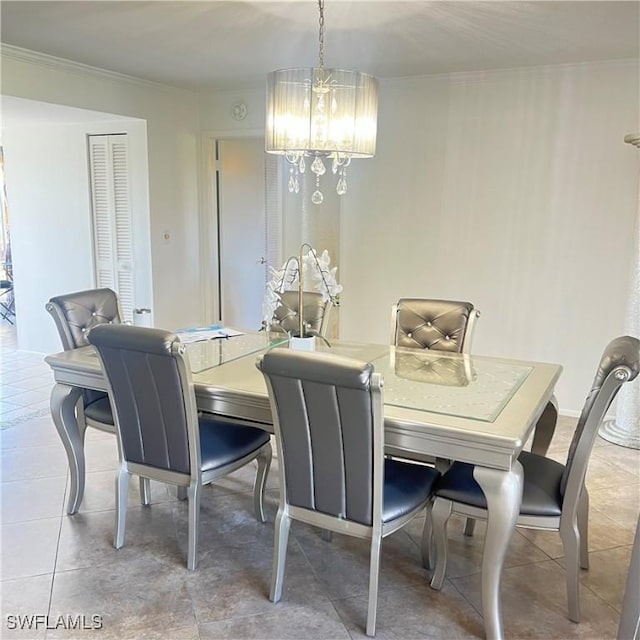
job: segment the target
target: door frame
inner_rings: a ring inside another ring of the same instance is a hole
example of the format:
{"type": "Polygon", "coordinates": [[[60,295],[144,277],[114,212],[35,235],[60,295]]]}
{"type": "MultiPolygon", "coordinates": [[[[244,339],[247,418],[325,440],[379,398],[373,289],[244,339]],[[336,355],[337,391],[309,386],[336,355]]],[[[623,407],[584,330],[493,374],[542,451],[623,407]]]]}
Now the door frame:
{"type": "Polygon", "coordinates": [[[218,250],[219,234],[218,186],[215,177],[217,169],[216,150],[216,143],[223,139],[264,138],[264,129],[248,129],[247,130],[209,131],[204,132],[201,137],[200,187],[200,199],[199,238],[201,285],[202,315],[205,323],[219,322],[220,314],[218,289],[220,280],[220,258],[218,250]]]}

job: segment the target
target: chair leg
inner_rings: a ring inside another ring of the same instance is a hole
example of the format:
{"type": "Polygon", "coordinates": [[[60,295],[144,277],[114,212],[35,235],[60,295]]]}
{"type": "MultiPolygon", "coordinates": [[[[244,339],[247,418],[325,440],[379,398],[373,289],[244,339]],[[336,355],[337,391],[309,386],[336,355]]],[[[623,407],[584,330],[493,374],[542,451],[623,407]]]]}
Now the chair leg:
{"type": "Polygon", "coordinates": [[[434,566],[434,557],[435,555],[433,545],[432,509],[433,505],[431,500],[427,505],[426,509],[425,520],[423,528],[421,543],[421,554],[423,567],[428,570],[432,570],[434,566]]]}
{"type": "Polygon", "coordinates": [[[140,491],[140,497],[142,505],[146,506],[150,505],[150,478],[139,477],[140,491]]]}
{"type": "Polygon", "coordinates": [[[272,451],[269,444],[257,457],[258,466],[254,486],[254,509],[256,517],[260,522],[265,522],[264,505],[264,494],[266,482],[272,459],[272,451]]]}
{"type": "Polygon", "coordinates": [[[580,539],[580,567],[585,570],[589,570],[588,539],[589,502],[589,497],[586,487],[583,487],[578,505],[577,518],[577,522],[580,539]]]}
{"type": "Polygon", "coordinates": [[[202,486],[200,482],[192,480],[188,488],[189,509],[188,520],[188,554],[187,565],[188,569],[192,571],[196,569],[197,563],[198,543],[199,533],[199,522],[200,502],[202,486]]]}
{"type": "Polygon", "coordinates": [[[453,503],[449,500],[440,497],[436,497],[432,510],[433,535],[434,535],[436,550],[436,564],[434,573],[430,584],[431,588],[438,590],[442,588],[446,572],[447,558],[447,524],[451,514],[453,503]]]}
{"type": "Polygon", "coordinates": [[[286,559],[286,555],[290,526],[290,518],[282,508],[279,508],[276,518],[272,575],[272,581],[269,599],[275,603],[281,600],[286,559]]]}
{"type": "Polygon", "coordinates": [[[464,535],[468,537],[472,537],[474,533],[476,520],[472,518],[467,518],[465,524],[464,535]]]}
{"type": "Polygon", "coordinates": [[[117,550],[123,546],[126,523],[126,518],[128,502],[129,472],[121,465],[118,470],[115,482],[116,506],[116,520],[114,546],[117,550]]]}
{"type": "Polygon", "coordinates": [[[375,636],[375,631],[377,611],[378,589],[380,561],[382,537],[378,532],[378,535],[374,535],[371,541],[369,587],[368,612],[367,618],[366,631],[366,636],[375,636]]]}
{"type": "Polygon", "coordinates": [[[576,521],[569,523],[561,523],[560,530],[560,534],[563,545],[565,557],[565,564],[567,591],[568,616],[571,621],[578,623],[580,620],[579,585],[580,547],[580,535],[576,521]]]}

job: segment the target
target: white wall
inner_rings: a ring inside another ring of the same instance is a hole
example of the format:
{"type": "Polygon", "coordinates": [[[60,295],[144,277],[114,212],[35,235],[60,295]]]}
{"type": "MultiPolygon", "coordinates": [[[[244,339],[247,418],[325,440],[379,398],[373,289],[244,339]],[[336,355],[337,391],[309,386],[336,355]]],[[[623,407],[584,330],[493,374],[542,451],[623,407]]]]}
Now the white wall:
{"type": "Polygon", "coordinates": [[[3,128],[3,136],[15,281],[18,341],[21,349],[45,353],[60,350],[60,341],[53,322],[45,310],[45,303],[52,296],[95,287],[87,142],[86,135],[96,133],[128,133],[131,176],[131,199],[133,215],[134,262],[143,267],[135,271],[136,307],[152,307],[151,272],[143,266],[150,264],[149,245],[149,213],[146,126],[144,122],[130,119],[69,124],[34,124],[3,128]]]}
{"type": "MultiPolygon", "coordinates": [[[[640,258],[633,254],[632,231],[637,205],[638,151],[622,142],[624,134],[638,130],[639,97],[637,60],[381,81],[377,151],[375,159],[353,162],[349,170],[349,192],[342,201],[339,277],[344,287],[340,312],[341,338],[388,341],[390,306],[401,296],[417,296],[472,300],[482,312],[473,346],[477,353],[559,362],[565,367],[557,389],[562,410],[579,411],[603,347],[610,338],[622,333],[631,262],[640,258]]],[[[216,131],[264,127],[264,89],[213,94],[199,98],[202,128],[216,131]],[[246,121],[233,121],[230,108],[238,100],[249,106],[246,121]]]]}
{"type": "Polygon", "coordinates": [[[623,331],[630,268],[633,255],[632,230],[637,207],[638,151],[623,142],[624,134],[638,130],[638,61],[453,75],[382,82],[376,158],[355,162],[350,166],[350,191],[343,201],[341,267],[342,281],[341,338],[387,341],[390,306],[400,297],[438,297],[473,301],[482,312],[474,340],[475,353],[557,362],[565,368],[556,390],[562,410],[580,409],[605,343],[623,331]]]}
{"type": "MultiPolygon", "coordinates": [[[[390,306],[401,296],[415,296],[470,300],[482,311],[474,341],[475,353],[557,362],[565,367],[556,389],[562,411],[579,411],[606,341],[622,333],[628,294],[627,283],[634,255],[632,237],[638,190],[638,151],[622,142],[625,134],[638,130],[639,97],[638,60],[387,80],[381,82],[376,158],[353,162],[349,169],[349,192],[342,200],[339,276],[344,287],[340,311],[340,337],[381,342],[388,341],[390,306]]],[[[263,89],[212,94],[199,97],[203,130],[238,130],[263,128],[265,93],[263,89]],[[238,100],[249,106],[245,122],[232,119],[231,107],[238,100]]]]}
{"type": "MultiPolygon", "coordinates": [[[[201,290],[199,252],[195,249],[199,243],[198,190],[198,146],[199,130],[197,100],[195,94],[113,74],[8,47],[2,47],[2,94],[143,119],[147,122],[151,248],[153,259],[154,320],[157,326],[174,327],[201,321],[203,310],[201,290]],[[167,244],[162,238],[166,230],[171,238],[167,244]]],[[[66,280],[49,270],[57,291],[72,291],[74,278],[66,280]]],[[[84,235],[76,240],[90,247],[90,235],[84,235]]],[[[42,271],[49,269],[49,265],[42,263],[42,271]]],[[[77,231],[81,225],[71,225],[77,231]]]]}

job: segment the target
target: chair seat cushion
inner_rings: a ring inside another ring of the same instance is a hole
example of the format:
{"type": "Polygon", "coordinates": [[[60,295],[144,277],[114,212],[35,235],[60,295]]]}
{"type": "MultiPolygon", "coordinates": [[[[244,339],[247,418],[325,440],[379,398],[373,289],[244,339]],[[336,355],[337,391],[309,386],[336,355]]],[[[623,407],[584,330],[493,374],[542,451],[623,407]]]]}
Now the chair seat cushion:
{"type": "MultiPolygon", "coordinates": [[[[523,497],[520,510],[520,515],[545,516],[561,516],[562,498],[560,488],[562,476],[565,468],[562,464],[548,458],[527,452],[522,452],[518,458],[523,467],[524,473],[523,497]]],[[[455,462],[441,478],[436,488],[436,495],[460,503],[486,509],[487,505],[483,491],[473,477],[474,466],[470,464],[455,462]]]]}
{"type": "Polygon", "coordinates": [[[256,451],[270,440],[269,434],[260,428],[240,425],[213,419],[207,416],[199,418],[201,455],[201,468],[203,472],[210,471],[231,464],[256,451]]]}
{"type": "MultiPolygon", "coordinates": [[[[89,403],[85,403],[84,410],[85,417],[91,421],[111,426],[114,426],[114,421],[109,400],[107,394],[103,394],[98,396],[89,403]]],[[[97,391],[92,393],[97,395],[97,391]]]]}
{"type": "Polygon", "coordinates": [[[388,522],[394,520],[410,512],[421,505],[431,496],[440,473],[432,467],[385,458],[385,468],[382,522],[388,522]]]}

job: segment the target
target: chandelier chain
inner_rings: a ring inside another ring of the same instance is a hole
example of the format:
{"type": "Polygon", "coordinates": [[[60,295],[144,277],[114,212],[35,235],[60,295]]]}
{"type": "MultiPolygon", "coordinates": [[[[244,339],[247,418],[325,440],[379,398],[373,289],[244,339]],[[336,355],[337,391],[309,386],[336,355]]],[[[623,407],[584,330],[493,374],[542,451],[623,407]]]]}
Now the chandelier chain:
{"type": "Polygon", "coordinates": [[[319,12],[319,67],[323,68],[324,64],[324,0],[318,0],[319,12]]]}

